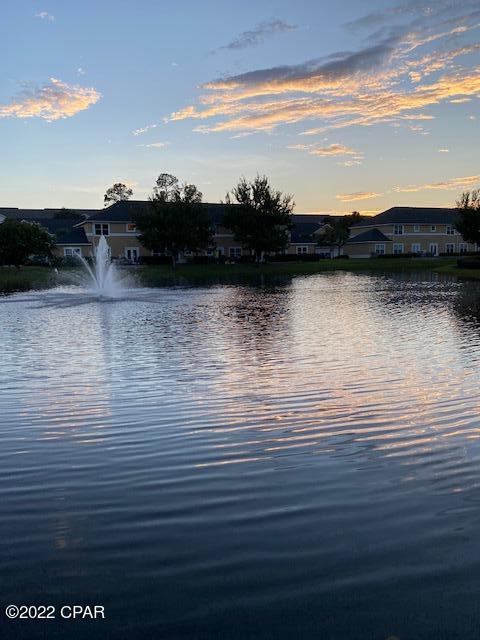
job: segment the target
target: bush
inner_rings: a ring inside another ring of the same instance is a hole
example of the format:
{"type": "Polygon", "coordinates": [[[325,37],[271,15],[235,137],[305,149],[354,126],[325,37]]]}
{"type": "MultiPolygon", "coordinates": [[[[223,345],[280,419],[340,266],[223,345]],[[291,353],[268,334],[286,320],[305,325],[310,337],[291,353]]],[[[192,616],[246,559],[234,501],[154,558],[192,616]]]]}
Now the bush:
{"type": "Polygon", "coordinates": [[[469,256],[478,257],[480,258],[480,256],[479,252],[459,252],[447,253],[443,252],[439,254],[442,257],[465,257],[469,256]]]}
{"type": "Polygon", "coordinates": [[[276,255],[269,256],[269,262],[314,262],[319,261],[320,257],[315,254],[280,254],[276,255]]]}
{"type": "Polygon", "coordinates": [[[188,259],[188,262],[195,264],[214,264],[215,260],[214,256],[210,256],[200,255],[198,256],[194,256],[188,259]]]}
{"type": "Polygon", "coordinates": [[[457,268],[468,269],[480,269],[480,257],[474,258],[476,257],[468,257],[466,258],[461,258],[457,260],[457,268]]]}
{"type": "Polygon", "coordinates": [[[149,266],[162,265],[172,265],[172,259],[170,256],[166,256],[162,255],[163,256],[141,256],[138,260],[138,264],[149,266]]]}

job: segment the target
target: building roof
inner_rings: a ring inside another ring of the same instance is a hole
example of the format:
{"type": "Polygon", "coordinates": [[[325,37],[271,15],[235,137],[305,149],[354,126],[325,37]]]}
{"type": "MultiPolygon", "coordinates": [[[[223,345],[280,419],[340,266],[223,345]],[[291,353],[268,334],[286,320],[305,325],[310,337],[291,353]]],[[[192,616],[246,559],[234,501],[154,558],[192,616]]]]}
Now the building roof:
{"type": "Polygon", "coordinates": [[[73,212],[78,215],[88,217],[99,211],[96,209],[74,209],[56,208],[34,209],[28,209],[9,207],[0,207],[0,215],[4,215],[8,219],[21,220],[40,219],[44,220],[49,219],[54,219],[60,214],[65,214],[65,212],[73,212]]]}
{"type": "Polygon", "coordinates": [[[78,218],[67,218],[37,217],[29,216],[31,217],[11,218],[9,219],[24,220],[36,223],[45,228],[48,232],[54,236],[56,244],[76,244],[74,245],[82,244],[89,245],[91,244],[88,239],[83,228],[73,226],[78,223],[78,218]]]}
{"type": "MultiPolygon", "coordinates": [[[[88,218],[88,222],[107,222],[114,223],[131,222],[138,215],[142,215],[148,212],[150,201],[146,200],[123,200],[115,203],[101,210],[95,210],[88,218]]],[[[225,213],[226,205],[222,203],[202,203],[202,207],[206,209],[210,218],[214,224],[220,224],[225,213]]],[[[317,227],[322,224],[331,217],[329,214],[293,214],[293,223],[316,223],[317,227]]],[[[80,221],[79,226],[86,221],[80,221]]]]}
{"type": "Polygon", "coordinates": [[[294,219],[293,226],[290,232],[291,242],[295,244],[302,243],[317,243],[317,239],[314,234],[323,226],[323,222],[314,221],[310,222],[297,222],[297,216],[293,216],[294,219]]]}
{"type": "Polygon", "coordinates": [[[389,238],[378,229],[375,228],[359,234],[349,239],[346,244],[353,244],[367,242],[391,242],[391,239],[389,238]]]}
{"type": "Polygon", "coordinates": [[[414,207],[393,207],[375,216],[365,219],[358,224],[353,228],[367,226],[389,224],[453,224],[457,214],[457,210],[452,208],[436,208],[414,207]]]}

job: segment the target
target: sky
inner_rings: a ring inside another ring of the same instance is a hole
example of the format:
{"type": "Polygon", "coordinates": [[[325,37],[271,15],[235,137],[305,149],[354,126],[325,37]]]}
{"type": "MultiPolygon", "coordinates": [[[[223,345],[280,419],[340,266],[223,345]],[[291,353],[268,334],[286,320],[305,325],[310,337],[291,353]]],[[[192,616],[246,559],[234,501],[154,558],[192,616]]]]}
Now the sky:
{"type": "Polygon", "coordinates": [[[1,143],[0,206],[95,208],[103,206],[103,193],[113,182],[124,182],[133,188],[135,200],[149,197],[156,177],[165,171],[198,186],[206,201],[219,202],[241,177],[267,174],[273,186],[294,196],[296,212],[375,213],[393,206],[452,206],[462,191],[480,187],[480,0],[348,0],[244,1],[84,0],[5,0],[1,6],[0,43],[0,139],[1,143]]]}

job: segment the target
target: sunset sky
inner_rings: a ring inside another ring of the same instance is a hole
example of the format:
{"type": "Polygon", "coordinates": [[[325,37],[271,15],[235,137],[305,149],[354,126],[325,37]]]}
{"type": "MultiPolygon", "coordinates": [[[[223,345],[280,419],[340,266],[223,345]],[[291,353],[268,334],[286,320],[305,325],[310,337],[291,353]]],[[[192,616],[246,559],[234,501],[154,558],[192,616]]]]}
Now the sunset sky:
{"type": "Polygon", "coordinates": [[[133,187],[136,200],[148,197],[157,174],[165,171],[198,185],[207,201],[220,201],[241,175],[267,174],[275,186],[294,195],[297,212],[375,212],[396,205],[451,206],[462,190],[480,187],[480,0],[407,0],[400,3],[384,0],[350,0],[244,1],[82,0],[7,0],[2,3],[0,121],[2,160],[0,206],[39,207],[102,207],[104,190],[115,181],[125,181],[133,187]]]}

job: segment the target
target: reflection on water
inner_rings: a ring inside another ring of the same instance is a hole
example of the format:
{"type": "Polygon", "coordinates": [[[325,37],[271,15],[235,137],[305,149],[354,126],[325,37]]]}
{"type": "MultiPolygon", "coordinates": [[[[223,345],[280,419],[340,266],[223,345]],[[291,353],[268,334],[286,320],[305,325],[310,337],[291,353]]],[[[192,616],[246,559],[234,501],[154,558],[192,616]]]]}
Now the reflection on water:
{"type": "MultiPolygon", "coordinates": [[[[128,291],[123,299],[104,303],[69,289],[13,297],[0,304],[1,387],[0,516],[2,602],[69,604],[77,601],[105,604],[111,637],[148,638],[290,638],[294,637],[369,638],[474,638],[480,618],[476,594],[480,555],[476,541],[480,530],[480,422],[479,418],[480,286],[447,281],[428,274],[388,277],[336,273],[252,286],[128,291]]],[[[100,637],[98,628],[74,623],[77,638],[100,637]]],[[[15,625],[15,637],[30,638],[39,627],[15,625]]],[[[72,630],[52,622],[51,637],[71,637],[72,630]]]]}

